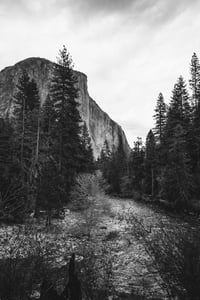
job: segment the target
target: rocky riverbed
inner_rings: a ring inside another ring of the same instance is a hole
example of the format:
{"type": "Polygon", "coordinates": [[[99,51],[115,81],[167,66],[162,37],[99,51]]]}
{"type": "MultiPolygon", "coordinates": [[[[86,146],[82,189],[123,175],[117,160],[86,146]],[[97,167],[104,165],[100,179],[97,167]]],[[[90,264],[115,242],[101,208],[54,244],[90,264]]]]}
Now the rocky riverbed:
{"type": "Polygon", "coordinates": [[[66,208],[64,218],[62,219],[54,219],[50,227],[45,227],[45,221],[42,217],[41,220],[29,219],[28,223],[24,225],[14,226],[1,226],[0,231],[1,246],[0,251],[1,257],[14,257],[20,254],[22,256],[26,256],[29,251],[37,245],[37,247],[51,250],[51,256],[55,265],[60,267],[65,266],[72,252],[76,253],[77,261],[81,262],[89,248],[94,257],[101,256],[100,266],[105,269],[110,276],[109,280],[116,293],[121,295],[121,299],[167,299],[167,297],[159,284],[161,280],[157,274],[153,272],[153,268],[149,269],[151,257],[149,257],[142,242],[134,231],[133,223],[136,218],[150,229],[149,235],[154,234],[161,224],[169,231],[179,227],[184,228],[187,224],[175,218],[170,217],[160,212],[156,212],[151,208],[131,200],[123,200],[100,195],[96,198],[90,198],[91,204],[87,210],[80,212],[75,211],[71,208],[66,208]],[[138,298],[127,298],[139,294],[138,298]]]}

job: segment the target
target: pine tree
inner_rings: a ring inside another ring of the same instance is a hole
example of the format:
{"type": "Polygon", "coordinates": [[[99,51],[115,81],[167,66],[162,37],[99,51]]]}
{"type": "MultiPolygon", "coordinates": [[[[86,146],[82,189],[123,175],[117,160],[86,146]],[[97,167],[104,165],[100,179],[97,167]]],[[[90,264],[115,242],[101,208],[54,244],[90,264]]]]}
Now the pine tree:
{"type": "Polygon", "coordinates": [[[186,87],[185,81],[184,81],[182,76],[180,76],[177,83],[174,87],[168,111],[167,118],[166,128],[164,138],[164,143],[165,153],[166,151],[165,159],[167,159],[168,147],[171,137],[174,136],[174,131],[177,125],[181,125],[183,129],[185,135],[185,139],[188,150],[191,144],[191,133],[190,135],[191,127],[191,110],[189,102],[189,95],[187,90],[186,87]]]}
{"type": "Polygon", "coordinates": [[[155,138],[158,143],[161,144],[164,134],[166,124],[167,110],[166,105],[164,101],[164,98],[162,93],[160,93],[157,100],[155,111],[155,115],[153,116],[155,120],[155,124],[154,133],[155,138]]]}
{"type": "Polygon", "coordinates": [[[20,168],[18,163],[15,159],[14,150],[13,144],[14,146],[13,135],[13,129],[8,118],[4,119],[0,119],[0,219],[3,219],[5,221],[11,221],[15,220],[20,221],[24,218],[25,203],[24,201],[25,191],[19,179],[20,172],[20,168]]]}
{"type": "Polygon", "coordinates": [[[100,156],[97,161],[97,166],[101,171],[104,178],[105,179],[108,181],[109,174],[110,170],[110,165],[112,154],[112,153],[109,148],[107,139],[106,141],[105,139],[100,155],[100,156]]]}
{"type": "Polygon", "coordinates": [[[184,129],[179,123],[174,129],[173,135],[170,137],[169,141],[168,156],[169,154],[168,162],[163,173],[162,182],[163,193],[165,198],[166,199],[175,203],[180,206],[188,205],[190,199],[192,194],[191,194],[193,186],[193,180],[191,175],[190,164],[190,160],[187,151],[187,145],[185,139],[185,134],[184,129]]]}
{"type": "Polygon", "coordinates": [[[105,162],[108,160],[110,160],[111,154],[110,148],[109,147],[108,142],[106,139],[105,141],[102,148],[99,159],[100,164],[105,162]]]}
{"type": "Polygon", "coordinates": [[[1,194],[5,191],[6,191],[10,183],[10,171],[12,162],[11,157],[12,159],[12,148],[11,150],[12,144],[12,140],[11,142],[12,134],[12,128],[8,120],[0,119],[0,190],[1,194]]]}
{"type": "Polygon", "coordinates": [[[81,157],[80,151],[81,147],[80,133],[81,131],[80,126],[81,120],[78,108],[79,105],[77,101],[78,93],[76,86],[77,81],[74,75],[72,60],[64,45],[63,48],[59,53],[58,63],[54,65],[54,69],[50,92],[50,100],[55,111],[55,115],[54,124],[52,125],[54,132],[54,158],[58,165],[58,168],[61,175],[63,188],[62,189],[64,192],[63,197],[66,198],[69,194],[72,185],[73,185],[75,176],[79,168],[81,157]]]}
{"type": "Polygon", "coordinates": [[[157,169],[156,171],[156,147],[155,138],[153,133],[151,129],[148,134],[146,139],[145,158],[144,162],[145,168],[145,192],[152,195],[152,197],[155,193],[157,169]]]}
{"type": "Polygon", "coordinates": [[[51,221],[52,213],[53,209],[59,210],[62,206],[62,205],[61,201],[63,192],[61,183],[60,174],[57,165],[53,160],[49,159],[44,161],[43,161],[40,173],[39,184],[39,188],[37,202],[37,207],[36,214],[39,209],[40,208],[45,209],[47,212],[47,216],[46,225],[51,225],[51,221]]]}
{"type": "Polygon", "coordinates": [[[131,152],[130,158],[129,161],[129,172],[132,179],[132,181],[133,189],[140,192],[143,191],[144,171],[144,158],[145,152],[143,144],[142,138],[138,137],[136,141],[134,142],[134,146],[131,152]]]}
{"type": "Polygon", "coordinates": [[[38,91],[36,83],[32,80],[31,80],[26,71],[23,71],[21,76],[17,85],[17,90],[18,90],[14,96],[14,110],[13,114],[14,124],[15,156],[20,166],[20,176],[22,184],[27,190],[27,199],[29,196],[30,203],[26,205],[32,205],[33,200],[32,198],[36,188],[35,184],[39,151],[40,133],[40,100],[38,91]]]}
{"type": "Polygon", "coordinates": [[[191,61],[191,65],[190,70],[191,74],[191,78],[189,81],[190,87],[192,91],[192,95],[191,99],[193,108],[196,110],[200,103],[200,66],[198,57],[197,56],[194,52],[191,61]]]}
{"type": "Polygon", "coordinates": [[[172,128],[174,128],[179,124],[186,130],[190,122],[191,114],[191,109],[189,103],[189,96],[188,91],[187,91],[185,82],[182,76],[180,76],[178,80],[177,85],[176,83],[172,92],[172,96],[169,109],[168,116],[168,120],[167,125],[171,127],[172,128]]]}
{"type": "Polygon", "coordinates": [[[191,141],[188,147],[191,159],[191,163],[192,171],[194,175],[195,187],[195,192],[197,197],[199,196],[200,190],[200,106],[198,105],[193,114],[194,118],[193,116],[192,124],[190,132],[190,139],[191,141]]]}
{"type": "Polygon", "coordinates": [[[200,67],[199,60],[195,52],[193,54],[191,62],[191,79],[189,80],[190,86],[192,93],[191,97],[192,109],[192,121],[190,133],[190,140],[191,138],[190,147],[191,162],[193,169],[193,170],[196,174],[196,177],[200,177],[198,175],[200,168],[200,136],[200,83],[200,67]]]}
{"type": "Polygon", "coordinates": [[[54,145],[56,142],[55,135],[56,137],[56,114],[53,103],[50,98],[49,96],[48,96],[41,110],[41,126],[42,144],[41,148],[42,161],[47,161],[51,159],[53,159],[55,146],[54,145]]]}
{"type": "Polygon", "coordinates": [[[198,106],[194,113],[194,117],[192,125],[192,130],[191,134],[193,138],[193,142],[191,145],[191,150],[193,161],[194,168],[196,166],[200,167],[200,106],[198,106]]]}
{"type": "Polygon", "coordinates": [[[53,127],[55,124],[55,111],[52,103],[49,96],[48,96],[40,111],[39,126],[40,124],[40,138],[38,162],[37,183],[37,187],[38,187],[35,199],[35,215],[37,216],[40,208],[47,209],[49,220],[51,219],[50,214],[51,216],[52,207],[59,206],[59,203],[55,200],[59,199],[59,183],[58,185],[59,179],[58,168],[54,158],[54,150],[55,138],[54,140],[55,128],[53,127]],[[54,197],[54,204],[52,204],[52,198],[54,197]],[[46,187],[49,183],[50,188],[46,187]],[[54,179],[56,175],[56,180],[54,179]],[[49,193],[49,196],[46,195],[49,193]]]}
{"type": "Polygon", "coordinates": [[[81,129],[81,161],[80,163],[79,172],[84,172],[89,173],[94,171],[94,162],[93,151],[91,143],[91,139],[88,132],[87,127],[85,122],[84,122],[81,129]]]}
{"type": "Polygon", "coordinates": [[[121,186],[123,177],[127,175],[128,173],[128,159],[123,147],[122,137],[120,132],[119,131],[118,138],[118,144],[117,149],[115,149],[111,152],[109,148],[107,140],[105,140],[104,145],[101,151],[100,157],[98,161],[98,166],[102,172],[103,176],[106,180],[109,185],[109,190],[107,191],[113,194],[120,194],[121,192],[121,186]]]}
{"type": "Polygon", "coordinates": [[[108,176],[108,182],[110,185],[110,192],[116,194],[120,195],[122,191],[121,186],[124,175],[125,177],[128,173],[128,163],[127,156],[124,150],[123,145],[121,133],[118,134],[118,139],[119,143],[118,144],[118,148],[114,151],[112,152],[110,161],[109,165],[108,176]]]}
{"type": "Polygon", "coordinates": [[[24,71],[19,79],[19,82],[17,86],[18,91],[15,95],[14,100],[14,118],[15,124],[16,136],[20,145],[20,158],[19,158],[21,165],[22,170],[25,169],[27,161],[30,161],[31,157],[36,156],[36,150],[38,147],[37,143],[38,139],[38,123],[40,102],[38,90],[35,82],[29,78],[28,74],[24,71]]]}
{"type": "Polygon", "coordinates": [[[185,130],[188,125],[190,121],[191,113],[191,111],[189,103],[189,96],[188,91],[187,91],[185,82],[182,76],[180,76],[178,80],[177,85],[176,83],[172,92],[172,96],[169,109],[168,118],[168,126],[170,121],[170,126],[175,128],[176,125],[180,124],[185,130]]]}

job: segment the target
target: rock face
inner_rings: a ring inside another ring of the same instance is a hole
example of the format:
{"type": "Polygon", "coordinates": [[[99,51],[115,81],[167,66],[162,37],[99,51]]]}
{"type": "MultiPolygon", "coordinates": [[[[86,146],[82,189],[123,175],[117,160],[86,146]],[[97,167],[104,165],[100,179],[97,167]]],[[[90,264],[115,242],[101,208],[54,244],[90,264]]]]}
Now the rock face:
{"type": "MultiPolygon", "coordinates": [[[[86,123],[91,139],[95,158],[98,157],[104,144],[105,140],[107,140],[110,150],[116,149],[119,142],[119,137],[121,137],[125,152],[128,154],[130,150],[126,137],[121,127],[115,122],[104,112],[101,109],[89,95],[87,85],[87,76],[80,72],[74,71],[78,81],[79,94],[80,112],[82,118],[86,123]]],[[[22,70],[26,70],[32,80],[33,77],[37,84],[42,104],[44,103],[49,93],[50,84],[54,63],[48,60],[41,58],[29,58],[9,67],[3,69],[0,73],[0,115],[3,116],[12,114],[13,97],[16,91],[16,86],[21,75],[22,70]]]]}

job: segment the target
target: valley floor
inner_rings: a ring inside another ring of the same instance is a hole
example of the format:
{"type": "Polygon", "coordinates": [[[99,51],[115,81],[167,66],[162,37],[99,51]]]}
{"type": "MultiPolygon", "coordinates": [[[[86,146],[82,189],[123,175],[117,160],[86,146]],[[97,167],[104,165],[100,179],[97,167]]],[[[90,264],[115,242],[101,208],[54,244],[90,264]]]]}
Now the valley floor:
{"type": "Polygon", "coordinates": [[[122,294],[120,299],[127,299],[128,295],[143,294],[144,298],[137,299],[167,299],[159,284],[161,279],[153,271],[153,267],[150,263],[151,258],[147,254],[142,243],[134,231],[134,223],[135,217],[146,226],[150,229],[149,235],[153,234],[158,230],[161,224],[169,230],[179,227],[184,228],[187,224],[175,218],[169,217],[142,204],[129,200],[118,199],[100,195],[95,199],[91,199],[92,203],[91,207],[87,211],[78,212],[65,208],[65,217],[62,219],[53,219],[52,225],[46,229],[44,217],[40,221],[32,219],[26,225],[12,226],[0,226],[0,237],[1,243],[0,254],[2,258],[12,256],[20,247],[20,243],[24,241],[24,236],[29,237],[30,243],[37,241],[41,247],[50,248],[54,256],[54,261],[55,265],[64,266],[69,259],[72,252],[76,253],[77,261],[81,261],[89,243],[93,252],[100,251],[101,255],[105,254],[106,258],[103,263],[111,266],[111,274],[113,287],[118,294],[122,294]]]}

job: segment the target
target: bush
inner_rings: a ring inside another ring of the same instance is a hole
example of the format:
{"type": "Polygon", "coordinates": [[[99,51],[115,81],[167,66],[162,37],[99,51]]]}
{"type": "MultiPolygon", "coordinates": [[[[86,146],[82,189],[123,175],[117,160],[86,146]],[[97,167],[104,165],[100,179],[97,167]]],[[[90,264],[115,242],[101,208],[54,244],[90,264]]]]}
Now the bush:
{"type": "Polygon", "coordinates": [[[121,196],[124,198],[128,198],[133,196],[133,187],[132,180],[129,176],[125,176],[121,178],[120,188],[121,192],[121,196]]]}
{"type": "Polygon", "coordinates": [[[140,191],[134,190],[133,189],[132,196],[133,200],[137,201],[141,201],[143,198],[142,193],[140,191]]]}
{"type": "Polygon", "coordinates": [[[25,214],[27,210],[27,205],[25,200],[26,198],[27,191],[25,187],[22,187],[22,185],[19,180],[16,179],[16,180],[11,183],[2,193],[0,190],[0,221],[3,221],[8,223],[11,222],[21,222],[24,220],[25,214]]]}
{"type": "Polygon", "coordinates": [[[78,175],[75,182],[75,185],[71,193],[71,208],[74,210],[83,210],[87,209],[91,206],[91,202],[96,198],[102,193],[102,179],[101,174],[98,173],[94,174],[90,174],[84,173],[78,175]]]}
{"type": "Polygon", "coordinates": [[[11,230],[5,232],[4,236],[1,236],[2,240],[1,247],[3,247],[3,252],[1,248],[0,271],[0,299],[5,300],[12,299],[21,300],[29,298],[36,288],[37,285],[41,283],[42,279],[49,273],[50,268],[47,263],[52,256],[51,249],[43,239],[40,239],[38,233],[30,227],[24,227],[15,227],[11,230]]]}

